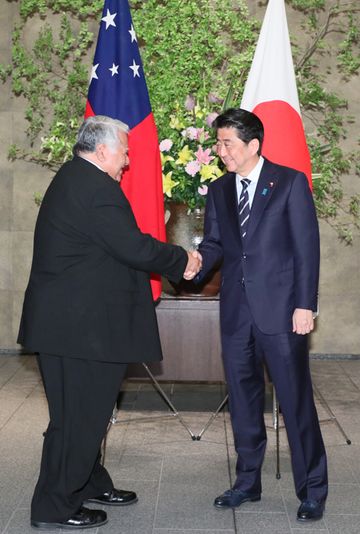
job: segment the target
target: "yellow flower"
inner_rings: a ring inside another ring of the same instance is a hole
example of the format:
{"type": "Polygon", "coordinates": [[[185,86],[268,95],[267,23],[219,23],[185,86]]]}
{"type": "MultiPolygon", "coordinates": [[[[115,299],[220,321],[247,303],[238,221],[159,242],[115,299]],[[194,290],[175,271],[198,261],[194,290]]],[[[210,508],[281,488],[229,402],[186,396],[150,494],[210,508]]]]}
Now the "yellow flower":
{"type": "Polygon", "coordinates": [[[185,145],[182,149],[178,154],[178,159],[176,162],[176,164],[180,164],[184,165],[193,159],[194,159],[194,157],[188,145],[185,145]]]}
{"type": "Polygon", "coordinates": [[[182,130],[184,127],[183,123],[179,120],[179,118],[174,115],[171,115],[170,126],[172,128],[176,130],[182,130]]]}
{"type": "Polygon", "coordinates": [[[215,165],[207,164],[209,165],[203,165],[200,170],[200,173],[201,177],[200,182],[204,182],[208,180],[214,181],[215,180],[224,173],[215,165]]]}
{"type": "Polygon", "coordinates": [[[174,158],[171,156],[163,154],[165,153],[160,152],[160,155],[162,167],[164,167],[165,163],[169,161],[174,161],[174,158]]]}
{"type": "Polygon", "coordinates": [[[162,175],[163,183],[163,190],[166,195],[170,198],[171,198],[172,194],[171,192],[174,187],[179,183],[172,180],[172,170],[165,175],[165,174],[162,175]]]}
{"type": "Polygon", "coordinates": [[[196,118],[202,119],[203,118],[205,113],[199,105],[196,105],[194,109],[195,114],[196,118]]]}

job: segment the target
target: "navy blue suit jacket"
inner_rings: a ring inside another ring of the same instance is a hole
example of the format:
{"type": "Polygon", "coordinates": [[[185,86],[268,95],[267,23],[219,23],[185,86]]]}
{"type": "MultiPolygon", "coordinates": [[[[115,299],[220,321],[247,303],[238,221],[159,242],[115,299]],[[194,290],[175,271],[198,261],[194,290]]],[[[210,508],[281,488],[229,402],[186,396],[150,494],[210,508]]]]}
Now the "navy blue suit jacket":
{"type": "Polygon", "coordinates": [[[239,323],[238,308],[239,300],[244,297],[243,284],[254,321],[258,328],[266,334],[275,334],[292,330],[292,316],[295,308],[316,310],[319,272],[319,235],[317,219],[313,200],[306,176],[302,172],[275,164],[265,159],[256,190],[251,210],[246,239],[242,242],[239,230],[235,173],[227,173],[209,186],[205,216],[204,237],[199,249],[203,257],[203,268],[196,280],[201,281],[216,263],[222,262],[222,281],[220,295],[220,318],[223,335],[235,333],[239,323]]]}

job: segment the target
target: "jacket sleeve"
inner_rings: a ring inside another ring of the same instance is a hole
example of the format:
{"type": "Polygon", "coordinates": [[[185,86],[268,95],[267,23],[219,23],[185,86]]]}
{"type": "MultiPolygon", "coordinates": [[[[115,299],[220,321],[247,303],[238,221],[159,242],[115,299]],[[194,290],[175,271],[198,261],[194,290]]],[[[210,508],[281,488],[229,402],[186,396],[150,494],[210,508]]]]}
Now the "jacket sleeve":
{"type": "Polygon", "coordinates": [[[194,279],[195,282],[201,282],[211,270],[221,262],[223,258],[223,250],[221,242],[219,228],[217,220],[216,211],[213,194],[213,191],[210,185],[208,192],[205,212],[204,227],[204,236],[203,240],[199,246],[198,249],[203,258],[203,262],[202,269],[198,275],[194,279]]]}
{"type": "Polygon", "coordinates": [[[292,240],[294,253],[295,285],[295,307],[317,311],[317,306],[320,254],[319,231],[315,208],[312,196],[306,176],[302,173],[298,173],[294,180],[290,194],[288,204],[288,214],[292,240]]]}
{"type": "Polygon", "coordinates": [[[114,186],[106,184],[96,191],[91,205],[89,223],[92,229],[91,235],[96,244],[122,263],[134,269],[147,272],[158,273],[175,282],[180,281],[186,268],[188,257],[186,251],[180,246],[164,243],[147,234],[142,233],[138,227],[130,205],[122,191],[114,181],[114,186]]]}

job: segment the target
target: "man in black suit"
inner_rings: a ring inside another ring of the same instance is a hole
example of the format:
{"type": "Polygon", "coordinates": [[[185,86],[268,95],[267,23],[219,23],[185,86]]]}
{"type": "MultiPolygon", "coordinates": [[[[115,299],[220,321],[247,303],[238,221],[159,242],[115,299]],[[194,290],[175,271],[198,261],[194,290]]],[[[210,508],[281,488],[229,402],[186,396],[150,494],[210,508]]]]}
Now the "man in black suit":
{"type": "Polygon", "coordinates": [[[91,510],[82,506],[84,501],[97,502],[104,505],[124,505],[136,502],[135,492],[115,489],[109,474],[100,463],[100,448],[128,363],[160,360],[162,356],[155,312],[149,281],[149,272],[159,273],[176,282],[183,277],[190,278],[199,271],[200,261],[178,246],[163,243],[140,231],[128,202],[118,184],[123,170],[128,164],[127,125],[107,117],[97,116],[87,119],[80,128],[73,159],[63,165],[52,181],[44,197],[36,224],[32,268],[24,302],[18,342],[38,354],[38,361],[49,406],[50,421],[45,435],[40,473],[31,505],[31,525],[38,529],[61,528],[71,529],[96,527],[108,521],[103,510],[91,510]]]}
{"type": "Polygon", "coordinates": [[[197,280],[203,279],[212,267],[222,261],[222,282],[220,296],[221,335],[224,367],[229,395],[229,404],[237,454],[236,479],[232,488],[214,500],[217,508],[237,507],[246,501],[258,501],[261,497],[261,470],[266,444],[266,434],[263,416],[264,406],[264,360],[271,375],[284,417],[291,453],[296,493],[301,502],[297,517],[304,522],[322,518],[327,492],[327,471],[326,456],[313,397],[311,378],[309,369],[308,334],[313,330],[317,301],[319,269],[319,237],[317,220],[313,201],[306,176],[298,171],[272,163],[260,155],[264,132],[262,123],[255,114],[239,109],[230,109],[217,117],[213,124],[217,133],[217,152],[229,172],[209,186],[205,216],[204,239],[198,249],[204,264],[197,280]]]}

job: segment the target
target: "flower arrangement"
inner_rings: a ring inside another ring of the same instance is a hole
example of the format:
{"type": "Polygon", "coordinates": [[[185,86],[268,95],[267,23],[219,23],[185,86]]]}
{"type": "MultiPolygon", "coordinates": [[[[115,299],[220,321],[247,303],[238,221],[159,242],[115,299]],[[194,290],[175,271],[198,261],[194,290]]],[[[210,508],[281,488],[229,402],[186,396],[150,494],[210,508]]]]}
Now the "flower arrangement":
{"type": "MultiPolygon", "coordinates": [[[[160,150],[163,173],[163,187],[165,202],[184,202],[188,207],[190,211],[204,206],[209,183],[215,180],[223,174],[218,156],[212,154],[212,148],[215,142],[211,128],[211,124],[218,114],[209,110],[204,106],[198,105],[193,96],[188,96],[182,109],[178,103],[174,112],[170,117],[170,136],[160,142],[160,150]]],[[[209,103],[219,103],[218,99],[210,96],[209,103]]]]}

